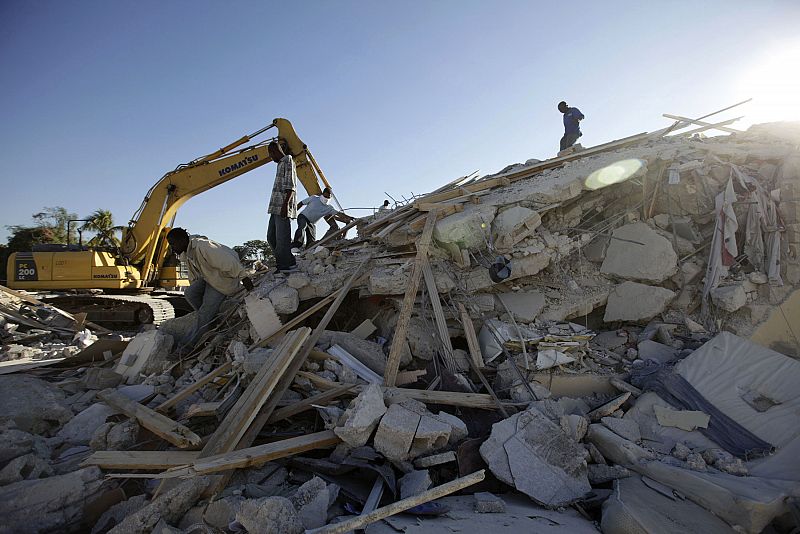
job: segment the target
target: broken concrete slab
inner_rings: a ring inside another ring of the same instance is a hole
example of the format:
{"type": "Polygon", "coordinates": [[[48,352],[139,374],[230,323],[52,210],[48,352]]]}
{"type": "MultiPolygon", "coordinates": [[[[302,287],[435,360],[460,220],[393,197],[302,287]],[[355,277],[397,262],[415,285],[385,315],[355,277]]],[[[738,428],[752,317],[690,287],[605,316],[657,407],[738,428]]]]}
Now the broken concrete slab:
{"type": "Polygon", "coordinates": [[[32,453],[30,453],[13,459],[0,470],[0,487],[24,480],[33,480],[52,476],[54,472],[51,466],[45,460],[32,453]]]}
{"type": "Polygon", "coordinates": [[[208,485],[209,481],[208,477],[194,477],[179,484],[173,488],[160,495],[138,511],[129,515],[120,523],[110,530],[108,534],[129,534],[152,531],[158,522],[163,519],[172,525],[178,523],[187,510],[194,505],[208,485]]]}
{"type": "Polygon", "coordinates": [[[20,481],[0,488],[0,515],[3,519],[3,527],[10,532],[66,532],[78,530],[84,518],[84,511],[87,504],[98,497],[103,483],[103,475],[98,467],[89,467],[61,475],[41,479],[20,481]]]}
{"type": "Polygon", "coordinates": [[[474,509],[476,513],[505,513],[506,509],[505,502],[499,497],[489,492],[478,492],[473,495],[475,502],[474,509]]]}
{"type": "Polygon", "coordinates": [[[631,419],[625,419],[613,417],[602,417],[601,420],[602,424],[617,434],[626,439],[635,443],[639,443],[642,438],[638,423],[631,419]]]}
{"type": "Polygon", "coordinates": [[[366,319],[355,328],[350,333],[361,339],[366,339],[374,333],[377,329],[376,325],[374,325],[372,321],[368,319],[366,319]]]}
{"type": "Polygon", "coordinates": [[[266,296],[262,296],[254,293],[249,293],[244,300],[246,313],[251,324],[260,339],[266,339],[279,330],[283,326],[270,299],[266,296]]]}
{"type": "Polygon", "coordinates": [[[537,351],[536,368],[539,371],[570,363],[575,361],[575,358],[555,349],[546,349],[537,351]]]}
{"type": "Polygon", "coordinates": [[[650,488],[637,476],[616,481],[614,485],[614,493],[603,505],[601,528],[604,533],[615,534],[641,532],[665,534],[675,532],[702,534],[728,534],[732,531],[731,527],[707,510],[690,501],[671,498],[650,488]]]}
{"type": "Polygon", "coordinates": [[[302,534],[305,530],[303,524],[290,500],[284,497],[276,496],[257,499],[249,499],[242,502],[235,519],[251,534],[271,534],[275,533],[296,534],[302,534]]]}
{"type": "Polygon", "coordinates": [[[552,507],[564,506],[581,498],[590,490],[582,447],[567,435],[554,423],[535,408],[514,415],[493,425],[491,435],[480,447],[480,453],[493,473],[497,478],[521,491],[543,506],[552,507]]]}
{"type": "Polygon", "coordinates": [[[419,469],[424,469],[456,461],[457,459],[455,451],[448,451],[446,452],[424,457],[421,457],[414,460],[414,466],[419,469]]]}
{"type": "Polygon", "coordinates": [[[425,410],[420,419],[408,456],[412,459],[422,455],[427,455],[432,452],[440,450],[447,446],[450,438],[452,426],[446,422],[440,420],[435,416],[425,410]]]}
{"type": "Polygon", "coordinates": [[[518,292],[500,293],[495,296],[502,302],[497,308],[500,313],[504,313],[507,307],[516,321],[527,323],[533,322],[546,305],[546,299],[543,293],[538,291],[522,291],[518,292]]]}
{"type": "Polygon", "coordinates": [[[433,483],[428,470],[424,469],[425,470],[412,470],[399,479],[400,497],[403,499],[419,494],[429,489],[433,483]]]}
{"type": "Polygon", "coordinates": [[[628,477],[632,474],[628,469],[618,465],[612,466],[594,463],[588,465],[588,478],[590,483],[594,486],[610,482],[610,481],[628,477]]]}
{"type": "Polygon", "coordinates": [[[452,243],[464,249],[485,247],[489,232],[489,228],[495,216],[496,207],[485,204],[478,205],[466,205],[463,211],[445,217],[437,221],[432,235],[436,241],[445,244],[452,243]]]}
{"type": "Polygon", "coordinates": [[[468,437],[468,430],[466,424],[459,418],[447,412],[441,411],[434,416],[438,420],[449,425],[451,427],[450,436],[448,442],[450,445],[454,445],[467,437],[468,437]]]}
{"type": "Polygon", "coordinates": [[[365,445],[378,425],[381,418],[387,411],[384,401],[381,387],[376,384],[371,384],[358,395],[350,404],[342,417],[343,421],[338,426],[334,428],[334,432],[346,443],[353,448],[365,445]]]}
{"type": "Polygon", "coordinates": [[[734,285],[722,286],[714,288],[710,291],[711,298],[713,303],[724,310],[732,313],[738,310],[747,304],[747,295],[745,290],[741,284],[734,285]]]}
{"type": "Polygon", "coordinates": [[[636,282],[627,281],[616,286],[609,294],[603,319],[604,322],[628,321],[644,323],[663,312],[669,303],[675,298],[676,294],[668,289],[641,284],[636,282]]]}
{"type": "MultiPolygon", "coordinates": [[[[318,344],[326,348],[335,344],[339,345],[343,348],[350,354],[374,372],[380,375],[384,374],[387,358],[380,344],[361,339],[354,335],[348,332],[329,331],[325,330],[322,334],[319,340],[318,344]]],[[[403,364],[402,358],[400,363],[403,364]]]]}
{"type": "Polygon", "coordinates": [[[34,434],[46,436],[71,419],[73,415],[65,406],[65,395],[61,389],[47,382],[30,376],[18,375],[5,375],[0,377],[0,389],[3,393],[3,409],[0,415],[0,423],[10,421],[20,430],[34,434]]]}
{"type": "Polygon", "coordinates": [[[569,436],[576,441],[581,441],[587,432],[589,423],[586,417],[575,414],[561,416],[559,421],[562,430],[569,436]]]}
{"type": "Polygon", "coordinates": [[[542,221],[541,216],[536,211],[520,206],[513,206],[498,213],[492,223],[492,229],[494,244],[497,249],[509,249],[528,236],[540,226],[542,221]]]}
{"type": "Polygon", "coordinates": [[[644,223],[640,222],[623,226],[614,231],[601,268],[601,273],[633,281],[658,283],[667,279],[677,272],[677,255],[670,242],[644,223]]]}
{"type": "Polygon", "coordinates": [[[123,376],[126,383],[133,384],[141,381],[141,375],[147,375],[161,372],[166,364],[173,345],[173,337],[158,330],[151,330],[137,334],[127,346],[114,369],[114,371],[123,376]]]}
{"type": "Polygon", "coordinates": [[[654,458],[653,453],[626,439],[620,436],[601,424],[596,423],[590,425],[586,436],[586,440],[595,446],[604,458],[608,459],[615,463],[625,467],[632,468],[643,460],[649,460],[654,458]]]}
{"type": "Polygon", "coordinates": [[[332,504],[338,494],[338,489],[334,489],[332,493],[324,480],[319,477],[315,476],[313,478],[302,485],[298,489],[290,499],[305,529],[312,529],[324,526],[327,522],[328,509],[332,504]]]}
{"type": "Polygon", "coordinates": [[[373,443],[376,450],[387,458],[394,461],[404,461],[408,459],[408,455],[421,418],[419,414],[402,406],[404,402],[390,405],[378,426],[373,443]]]}
{"type": "Polygon", "coordinates": [[[244,499],[240,496],[229,496],[211,502],[206,506],[202,514],[202,521],[216,528],[224,530],[228,528],[229,524],[233,521],[240,506],[244,499]]]}
{"type": "Polygon", "coordinates": [[[653,409],[659,424],[663,426],[674,427],[689,431],[699,428],[708,428],[708,424],[710,420],[710,416],[701,411],[683,410],[672,410],[659,405],[654,405],[653,409]]]}
{"type": "Polygon", "coordinates": [[[269,299],[272,303],[277,314],[292,314],[297,311],[299,304],[299,297],[297,289],[291,287],[287,284],[281,284],[270,291],[268,294],[269,299]]]}
{"type": "Polygon", "coordinates": [[[676,360],[678,355],[678,351],[672,347],[652,340],[643,340],[637,346],[638,358],[644,360],[652,360],[663,364],[676,360]]]}

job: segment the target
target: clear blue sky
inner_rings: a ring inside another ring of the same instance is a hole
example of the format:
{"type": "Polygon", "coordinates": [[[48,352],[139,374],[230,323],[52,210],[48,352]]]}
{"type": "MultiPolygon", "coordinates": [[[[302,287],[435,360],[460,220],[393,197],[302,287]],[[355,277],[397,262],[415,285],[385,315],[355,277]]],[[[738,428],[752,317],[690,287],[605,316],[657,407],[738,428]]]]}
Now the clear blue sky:
{"type": "MultiPolygon", "coordinates": [[[[476,169],[489,174],[511,163],[554,156],[563,129],[556,104],[562,98],[584,111],[584,147],[667,125],[662,112],[698,116],[751,96],[770,96],[744,112],[750,121],[800,118],[798,79],[800,56],[785,50],[799,50],[800,3],[795,1],[544,2],[516,1],[355,2],[65,1],[0,1],[0,226],[0,241],[8,237],[4,225],[30,223],[30,215],[45,206],[63,206],[83,216],[98,208],[111,209],[120,224],[127,222],[151,185],[166,171],[282,117],[289,118],[328,176],[344,206],[379,206],[386,191],[395,196],[428,191],[476,169]]],[[[249,239],[264,239],[274,165],[267,165],[191,200],[178,214],[178,224],[232,246],[249,239]]]]}

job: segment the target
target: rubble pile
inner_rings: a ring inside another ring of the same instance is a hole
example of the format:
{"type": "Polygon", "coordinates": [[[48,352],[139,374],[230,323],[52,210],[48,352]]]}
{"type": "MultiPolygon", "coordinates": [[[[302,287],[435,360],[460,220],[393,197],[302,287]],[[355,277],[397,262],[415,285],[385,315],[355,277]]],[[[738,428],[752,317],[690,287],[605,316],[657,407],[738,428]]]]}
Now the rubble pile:
{"type": "MultiPolygon", "coordinates": [[[[458,180],[395,210],[357,221],[358,237],[349,240],[334,232],[297,256],[300,272],[284,276],[257,272],[255,291],[227,299],[217,324],[191,347],[174,346],[181,317],[122,341],[95,329],[96,343],[121,343],[88,360],[72,354],[59,364],[0,377],[7,407],[0,419],[0,510],[9,529],[22,531],[177,532],[391,532],[425,524],[480,531],[501,523],[533,531],[537,520],[555,522],[574,532],[731,532],[789,531],[800,488],[798,407],[800,296],[800,124],[767,124],[724,137],[642,134],[542,162],[533,160],[485,177],[458,180]]],[[[32,346],[30,324],[23,333],[4,326],[9,346],[32,346]]],[[[3,348],[7,359],[25,351],[3,348]]],[[[75,323],[56,326],[75,335],[75,323]]]]}

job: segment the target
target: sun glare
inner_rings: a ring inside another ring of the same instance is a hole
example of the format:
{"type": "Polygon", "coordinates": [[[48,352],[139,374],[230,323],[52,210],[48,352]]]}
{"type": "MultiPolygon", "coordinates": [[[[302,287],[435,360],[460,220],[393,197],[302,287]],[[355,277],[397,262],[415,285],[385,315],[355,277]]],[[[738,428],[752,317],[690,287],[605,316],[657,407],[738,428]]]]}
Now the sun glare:
{"type": "Polygon", "coordinates": [[[592,172],[585,181],[585,188],[592,190],[597,190],[629,179],[641,168],[643,164],[642,160],[636,159],[626,159],[614,163],[592,172]]]}
{"type": "Polygon", "coordinates": [[[746,119],[748,123],[800,120],[800,41],[793,41],[771,49],[750,66],[743,69],[743,76],[740,81],[738,94],[754,98],[748,106],[746,119]]]}

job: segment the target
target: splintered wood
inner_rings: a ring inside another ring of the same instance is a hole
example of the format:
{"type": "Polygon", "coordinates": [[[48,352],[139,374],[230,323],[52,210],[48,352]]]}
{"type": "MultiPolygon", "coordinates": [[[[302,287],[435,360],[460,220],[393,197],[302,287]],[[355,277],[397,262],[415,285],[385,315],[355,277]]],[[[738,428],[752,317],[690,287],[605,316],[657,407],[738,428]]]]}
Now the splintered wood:
{"type": "Polygon", "coordinates": [[[196,446],[201,443],[201,438],[188,428],[149,408],[131,400],[120,393],[110,390],[99,392],[98,397],[108,405],[137,420],[141,425],[160,437],[181,448],[196,446]]]}

